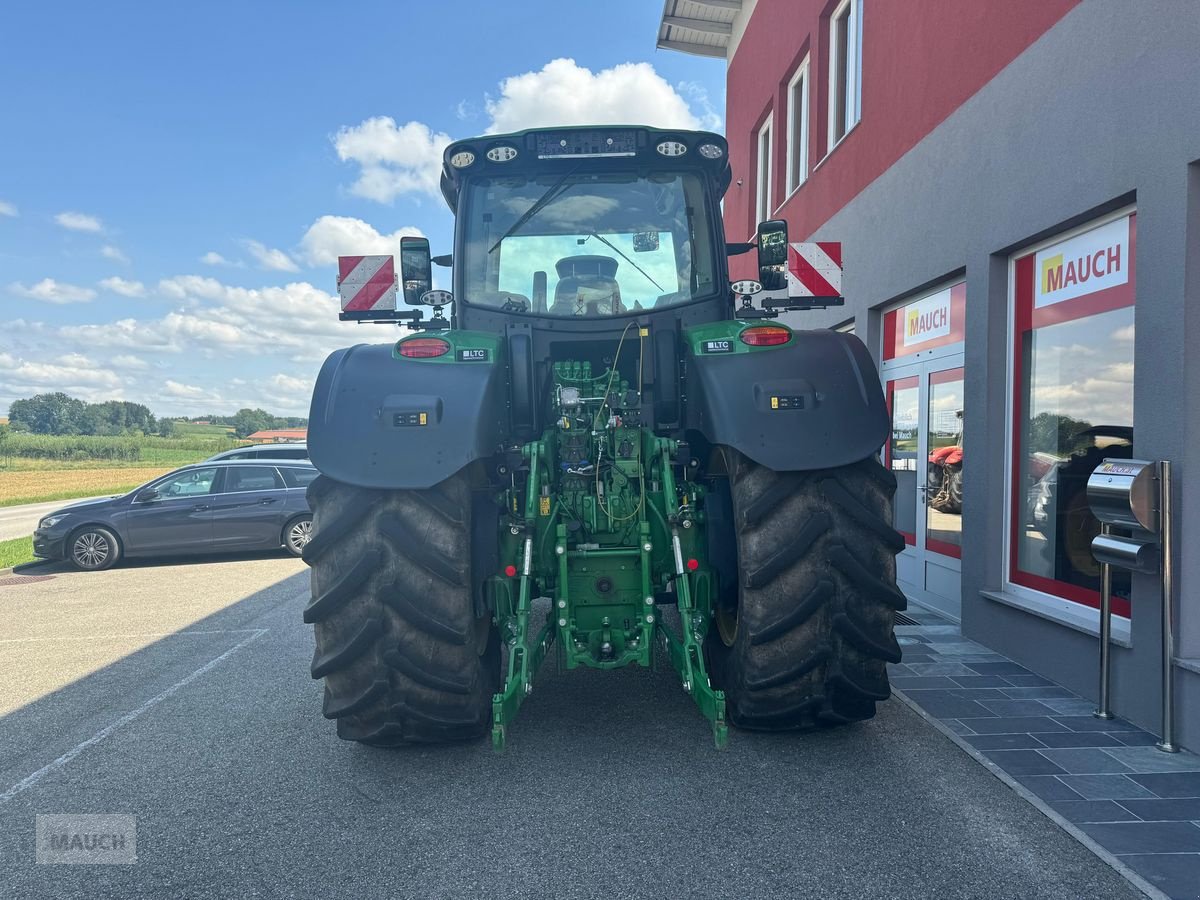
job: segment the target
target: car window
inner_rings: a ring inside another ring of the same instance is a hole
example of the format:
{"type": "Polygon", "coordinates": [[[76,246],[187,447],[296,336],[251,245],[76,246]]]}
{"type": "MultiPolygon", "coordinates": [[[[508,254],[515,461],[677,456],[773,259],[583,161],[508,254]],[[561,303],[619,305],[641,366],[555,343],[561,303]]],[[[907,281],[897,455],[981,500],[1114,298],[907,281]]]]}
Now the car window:
{"type": "Polygon", "coordinates": [[[234,466],[227,469],[224,493],[270,490],[283,488],[284,484],[275,469],[269,466],[234,466]]]}
{"type": "Polygon", "coordinates": [[[312,468],[287,467],[280,470],[289,488],[300,488],[305,487],[317,477],[318,471],[312,468]]]}
{"type": "Polygon", "coordinates": [[[280,450],[270,454],[273,458],[288,459],[308,459],[307,450],[302,448],[291,448],[293,449],[280,450]]]}
{"type": "Polygon", "coordinates": [[[252,454],[249,452],[242,451],[238,452],[230,453],[222,457],[222,459],[245,459],[250,458],[252,454]]]}
{"type": "Polygon", "coordinates": [[[176,474],[159,483],[156,487],[161,498],[198,496],[211,493],[218,469],[214,468],[191,469],[176,474]]]}

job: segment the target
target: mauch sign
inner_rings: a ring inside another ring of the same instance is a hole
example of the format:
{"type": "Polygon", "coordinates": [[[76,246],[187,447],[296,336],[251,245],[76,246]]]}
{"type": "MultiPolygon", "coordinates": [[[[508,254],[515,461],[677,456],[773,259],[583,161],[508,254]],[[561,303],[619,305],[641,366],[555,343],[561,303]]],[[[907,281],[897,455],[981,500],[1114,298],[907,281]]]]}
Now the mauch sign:
{"type": "Polygon", "coordinates": [[[1034,308],[1040,308],[1126,283],[1129,279],[1130,251],[1130,217],[1126,216],[1090,230],[1037,252],[1035,262],[1034,308]]]}
{"type": "Polygon", "coordinates": [[[961,282],[887,312],[884,321],[884,361],[963,341],[965,331],[966,284],[961,282]]]}
{"type": "Polygon", "coordinates": [[[948,288],[903,308],[903,344],[907,347],[926,342],[933,339],[949,335],[951,330],[951,290],[948,288]]]}

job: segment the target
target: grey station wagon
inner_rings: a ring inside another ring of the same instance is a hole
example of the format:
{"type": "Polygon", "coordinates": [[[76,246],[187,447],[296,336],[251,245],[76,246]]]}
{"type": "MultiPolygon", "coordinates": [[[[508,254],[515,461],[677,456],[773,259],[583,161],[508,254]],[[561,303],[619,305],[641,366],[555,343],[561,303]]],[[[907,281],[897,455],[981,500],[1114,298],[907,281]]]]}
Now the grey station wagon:
{"type": "Polygon", "coordinates": [[[106,570],[123,557],[219,553],[282,548],[298,557],[310,538],[312,518],[305,497],[306,486],[319,474],[308,462],[287,460],[229,460],[205,462],[185,467],[150,482],[125,495],[69,505],[41,519],[34,534],[34,554],[40,558],[69,560],[83,570],[106,570]]]}

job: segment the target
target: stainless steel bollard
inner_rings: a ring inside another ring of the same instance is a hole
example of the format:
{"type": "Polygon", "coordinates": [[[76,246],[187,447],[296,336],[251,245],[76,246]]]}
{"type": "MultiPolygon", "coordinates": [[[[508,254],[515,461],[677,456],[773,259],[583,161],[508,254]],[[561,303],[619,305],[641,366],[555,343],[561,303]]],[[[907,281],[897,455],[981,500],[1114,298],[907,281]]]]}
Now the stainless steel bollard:
{"type": "MultiPolygon", "coordinates": [[[[1112,719],[1113,715],[1110,709],[1109,693],[1110,689],[1111,631],[1111,565],[1107,562],[1100,562],[1100,608],[1099,699],[1098,706],[1092,715],[1101,719],[1112,719]]],[[[1106,522],[1101,524],[1101,535],[1106,537],[1111,534],[1111,526],[1106,522]]]]}
{"type": "Polygon", "coordinates": [[[1155,745],[1160,751],[1172,753],[1180,752],[1174,739],[1173,666],[1173,576],[1171,486],[1171,465],[1169,461],[1158,461],[1160,559],[1162,594],[1162,720],[1162,740],[1155,745]]]}

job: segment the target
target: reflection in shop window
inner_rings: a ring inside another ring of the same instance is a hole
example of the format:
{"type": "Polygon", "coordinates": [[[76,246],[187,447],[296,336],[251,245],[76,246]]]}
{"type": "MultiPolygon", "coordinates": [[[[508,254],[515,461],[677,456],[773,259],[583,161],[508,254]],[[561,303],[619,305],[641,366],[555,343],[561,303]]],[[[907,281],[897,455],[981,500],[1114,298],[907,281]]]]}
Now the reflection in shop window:
{"type": "Polygon", "coordinates": [[[930,376],[928,420],[928,442],[929,448],[926,499],[927,548],[959,559],[961,553],[963,495],[963,403],[964,391],[963,368],[933,372],[930,376]]]}
{"type": "Polygon", "coordinates": [[[918,474],[917,469],[919,412],[919,378],[915,376],[890,381],[888,385],[888,397],[892,418],[892,429],[887,448],[887,462],[898,482],[893,507],[893,526],[902,534],[910,545],[915,542],[917,515],[918,474]]]}
{"type": "MultiPolygon", "coordinates": [[[[1127,282],[1055,303],[1045,302],[1035,308],[1032,294],[1038,289],[1031,255],[1017,262],[1018,375],[1020,382],[1017,404],[1018,440],[1014,462],[1014,582],[1095,606],[1100,571],[1090,552],[1091,539],[1100,531],[1087,503],[1085,482],[1104,458],[1132,457],[1134,349],[1133,220],[1129,219],[1130,239],[1118,248],[1129,264],[1127,282]]],[[[1129,575],[1114,569],[1115,609],[1128,614],[1129,575]]],[[[1057,255],[1050,258],[1055,265],[1066,265],[1080,255],[1069,246],[1061,264],[1057,255]]]]}

